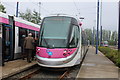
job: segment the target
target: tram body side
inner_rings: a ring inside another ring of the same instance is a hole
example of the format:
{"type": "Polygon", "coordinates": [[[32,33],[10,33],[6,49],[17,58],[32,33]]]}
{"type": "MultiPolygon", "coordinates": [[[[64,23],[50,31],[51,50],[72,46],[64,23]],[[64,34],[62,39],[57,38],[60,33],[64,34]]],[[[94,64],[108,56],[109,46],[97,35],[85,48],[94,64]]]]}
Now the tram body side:
{"type": "Polygon", "coordinates": [[[24,20],[20,19],[16,17],[11,16],[8,15],[0,12],[0,36],[2,39],[2,53],[6,62],[6,60],[11,60],[16,59],[21,57],[21,45],[22,47],[21,43],[22,35],[28,36],[26,35],[30,32],[31,32],[35,38],[36,37],[38,36],[38,33],[40,26],[24,20]],[[11,21],[10,19],[12,17],[11,21]],[[10,24],[13,23],[13,25],[10,24]]]}

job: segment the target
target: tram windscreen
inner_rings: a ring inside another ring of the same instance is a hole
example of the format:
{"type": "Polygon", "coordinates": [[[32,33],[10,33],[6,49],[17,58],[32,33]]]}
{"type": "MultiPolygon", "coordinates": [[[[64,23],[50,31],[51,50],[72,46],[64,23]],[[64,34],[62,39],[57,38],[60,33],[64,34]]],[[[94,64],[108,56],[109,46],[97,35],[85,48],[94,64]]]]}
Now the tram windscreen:
{"type": "Polygon", "coordinates": [[[71,20],[71,18],[67,17],[49,17],[45,18],[43,22],[42,27],[40,34],[41,35],[40,38],[40,44],[39,45],[44,47],[51,48],[62,48],[67,46],[67,39],[70,26],[71,20]]]}

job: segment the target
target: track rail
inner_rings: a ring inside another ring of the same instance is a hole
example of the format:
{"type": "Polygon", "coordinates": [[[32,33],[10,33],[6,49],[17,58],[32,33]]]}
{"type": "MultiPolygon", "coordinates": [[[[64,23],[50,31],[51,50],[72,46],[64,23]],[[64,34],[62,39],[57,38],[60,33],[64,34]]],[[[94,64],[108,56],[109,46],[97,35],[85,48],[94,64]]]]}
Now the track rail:
{"type": "Polygon", "coordinates": [[[59,80],[61,80],[69,74],[71,70],[71,68],[70,68],[62,74],[59,78],[59,80]]]}
{"type": "Polygon", "coordinates": [[[36,70],[30,73],[19,78],[18,80],[25,80],[30,78],[36,74],[39,73],[40,69],[36,70]]]}
{"type": "MultiPolygon", "coordinates": [[[[65,78],[70,72],[72,70],[72,66],[71,68],[67,68],[69,69],[63,73],[59,78],[59,80],[61,80],[65,78]]],[[[88,49],[87,49],[83,58],[80,64],[80,68],[82,64],[87,53],[88,49]]]]}
{"type": "Polygon", "coordinates": [[[6,79],[10,80],[8,79],[13,80],[24,80],[29,78],[33,75],[37,73],[38,70],[39,72],[40,68],[38,65],[35,65],[25,70],[13,75],[6,78],[1,79],[4,80],[8,80],[6,79]]]}
{"type": "Polygon", "coordinates": [[[109,48],[116,50],[119,48],[116,46],[109,46],[109,48]]]}

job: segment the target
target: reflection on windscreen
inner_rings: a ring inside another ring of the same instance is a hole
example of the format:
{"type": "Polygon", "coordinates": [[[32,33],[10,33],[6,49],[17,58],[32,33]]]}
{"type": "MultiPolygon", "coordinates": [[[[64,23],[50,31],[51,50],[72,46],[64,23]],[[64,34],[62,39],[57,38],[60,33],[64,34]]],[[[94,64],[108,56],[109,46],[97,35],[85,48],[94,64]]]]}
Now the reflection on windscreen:
{"type": "Polygon", "coordinates": [[[42,28],[43,32],[42,38],[41,42],[42,40],[41,45],[41,46],[54,47],[66,47],[67,43],[66,39],[67,41],[67,38],[69,29],[71,20],[71,18],[65,17],[49,17],[45,19],[42,26],[43,30],[42,28]]]}
{"type": "Polygon", "coordinates": [[[42,39],[42,46],[50,48],[59,48],[62,47],[60,48],[66,47],[66,39],[44,39],[46,38],[42,39]]]}
{"type": "Polygon", "coordinates": [[[71,19],[70,18],[62,17],[50,17],[45,19],[43,24],[44,30],[44,37],[57,38],[55,39],[59,38],[64,39],[67,37],[68,33],[68,29],[70,25],[70,21],[71,19]]]}

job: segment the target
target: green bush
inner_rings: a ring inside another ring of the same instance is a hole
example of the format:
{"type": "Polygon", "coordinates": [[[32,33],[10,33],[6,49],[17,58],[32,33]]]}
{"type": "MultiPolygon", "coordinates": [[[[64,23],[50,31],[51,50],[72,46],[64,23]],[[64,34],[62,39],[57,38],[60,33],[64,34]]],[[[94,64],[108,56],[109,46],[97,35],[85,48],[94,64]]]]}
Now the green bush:
{"type": "Polygon", "coordinates": [[[111,51],[111,49],[107,47],[99,47],[99,49],[102,53],[107,54],[105,53],[110,53],[111,51]]]}
{"type": "Polygon", "coordinates": [[[120,66],[120,59],[118,59],[116,64],[119,68],[120,66]]]}
{"type": "Polygon", "coordinates": [[[119,67],[120,67],[120,52],[119,54],[117,50],[114,50],[108,47],[101,47],[97,48],[100,49],[98,50],[105,54],[106,58],[107,57],[112,61],[119,67]]]}
{"type": "Polygon", "coordinates": [[[118,53],[118,57],[117,66],[119,66],[120,68],[120,50],[118,53]]]}
{"type": "Polygon", "coordinates": [[[112,40],[110,40],[108,41],[109,45],[116,45],[117,42],[112,40]]]}

